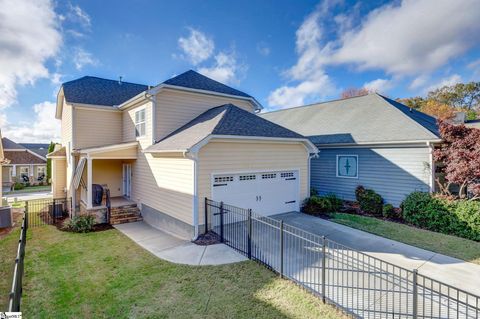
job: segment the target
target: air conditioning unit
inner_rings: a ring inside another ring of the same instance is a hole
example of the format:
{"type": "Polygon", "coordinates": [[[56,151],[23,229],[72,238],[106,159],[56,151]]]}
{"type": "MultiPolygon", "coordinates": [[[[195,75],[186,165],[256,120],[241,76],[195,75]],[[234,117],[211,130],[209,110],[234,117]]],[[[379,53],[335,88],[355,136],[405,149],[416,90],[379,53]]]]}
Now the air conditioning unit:
{"type": "Polygon", "coordinates": [[[11,227],[13,226],[13,220],[11,208],[8,206],[4,206],[6,207],[0,207],[0,228],[11,227]]]}

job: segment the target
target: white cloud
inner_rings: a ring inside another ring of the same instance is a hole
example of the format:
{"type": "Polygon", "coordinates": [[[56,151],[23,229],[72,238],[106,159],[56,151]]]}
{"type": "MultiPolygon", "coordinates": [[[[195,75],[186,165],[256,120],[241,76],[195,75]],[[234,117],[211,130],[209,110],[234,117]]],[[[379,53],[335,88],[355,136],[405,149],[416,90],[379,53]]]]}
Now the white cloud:
{"type": "Polygon", "coordinates": [[[270,106],[286,107],[321,98],[332,92],[333,84],[325,70],[328,66],[353,65],[359,70],[378,69],[398,79],[404,76],[417,76],[410,86],[415,87],[425,86],[428,75],[476,45],[480,40],[480,2],[476,0],[409,0],[397,1],[377,8],[361,19],[354,18],[358,10],[354,8],[352,15],[341,15],[333,16],[330,9],[340,1],[323,1],[304,21],[296,32],[296,49],[298,56],[296,64],[283,73],[288,83],[271,92],[268,101],[270,106]],[[326,41],[325,36],[326,31],[325,26],[337,26],[334,38],[326,41]],[[462,14],[451,14],[455,12],[462,14]]]}
{"type": "Polygon", "coordinates": [[[443,65],[473,46],[480,38],[480,3],[476,0],[404,0],[399,4],[389,4],[372,11],[363,21],[361,25],[344,32],[338,41],[331,43],[334,48],[329,54],[332,64],[353,63],[361,69],[381,69],[390,74],[401,75],[412,75],[430,72],[443,65]],[[458,11],[462,14],[452,14],[458,11]]]}
{"type": "Polygon", "coordinates": [[[178,40],[178,44],[186,56],[186,57],[192,64],[196,65],[204,61],[210,57],[213,53],[214,49],[214,42],[212,39],[202,32],[192,28],[190,28],[190,33],[188,37],[180,37],[178,40]]]}
{"type": "Polygon", "coordinates": [[[93,66],[98,65],[99,61],[89,52],[84,49],[79,47],[75,49],[74,55],[73,57],[73,61],[77,70],[82,70],[84,66],[91,65],[93,66]]]}
{"type": "Polygon", "coordinates": [[[325,15],[328,10],[328,3],[326,2],[306,18],[296,33],[296,50],[299,57],[297,63],[288,70],[284,72],[284,76],[298,82],[295,84],[288,84],[280,87],[271,92],[268,98],[268,103],[270,107],[285,108],[304,104],[306,100],[319,99],[333,92],[334,89],[330,79],[324,69],[325,63],[320,42],[323,34],[323,30],[318,21],[325,15]]]}
{"type": "Polygon", "coordinates": [[[409,89],[414,90],[426,85],[430,78],[430,76],[426,75],[421,75],[417,77],[413,79],[413,80],[409,86],[409,89]]]}
{"type": "Polygon", "coordinates": [[[436,89],[441,88],[445,86],[449,86],[462,82],[462,80],[461,76],[457,74],[453,74],[453,75],[446,77],[437,82],[430,86],[425,89],[425,93],[436,90],[436,89]]]}
{"type": "Polygon", "coordinates": [[[18,85],[33,84],[37,79],[49,77],[49,72],[45,65],[47,60],[55,57],[62,43],[62,37],[57,22],[57,16],[54,11],[52,2],[47,0],[30,1],[0,0],[0,14],[2,18],[0,26],[0,109],[10,106],[16,101],[18,85]]]}
{"type": "Polygon", "coordinates": [[[263,42],[259,42],[256,47],[258,52],[263,56],[269,56],[271,52],[271,50],[267,43],[263,42]]]}
{"type": "Polygon", "coordinates": [[[235,52],[230,53],[220,52],[215,57],[215,63],[210,67],[202,67],[198,69],[199,73],[223,83],[229,84],[230,83],[238,83],[245,72],[247,68],[245,65],[238,63],[235,52]]]}
{"type": "Polygon", "coordinates": [[[56,103],[47,101],[41,103],[36,104],[32,107],[34,116],[31,120],[19,123],[9,123],[5,115],[0,117],[0,123],[2,126],[2,135],[11,139],[17,142],[41,142],[60,141],[60,126],[57,120],[55,120],[55,115],[56,103]]]}
{"type": "Polygon", "coordinates": [[[75,21],[80,23],[83,27],[88,28],[91,26],[91,19],[89,15],[79,6],[70,4],[70,7],[69,18],[75,21]]]}
{"type": "Polygon", "coordinates": [[[368,82],[363,85],[363,87],[370,91],[381,93],[385,93],[393,87],[393,85],[392,80],[379,78],[375,80],[368,82]]]}

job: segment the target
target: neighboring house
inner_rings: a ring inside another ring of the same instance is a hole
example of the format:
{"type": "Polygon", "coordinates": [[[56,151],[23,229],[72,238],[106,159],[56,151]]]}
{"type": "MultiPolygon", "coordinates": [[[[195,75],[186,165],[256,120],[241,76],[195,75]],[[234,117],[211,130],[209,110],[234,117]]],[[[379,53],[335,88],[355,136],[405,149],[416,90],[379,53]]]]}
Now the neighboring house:
{"type": "Polygon", "coordinates": [[[2,166],[2,185],[5,187],[10,187],[16,183],[28,183],[32,185],[42,184],[47,182],[46,178],[46,158],[35,151],[33,151],[20,144],[18,144],[5,137],[1,139],[5,158],[9,163],[2,166]]]}
{"type": "Polygon", "coordinates": [[[311,160],[311,186],[322,194],[333,193],[346,200],[355,200],[355,188],[359,185],[375,190],[389,203],[398,207],[408,193],[415,191],[433,191],[435,187],[434,166],[432,151],[435,145],[440,142],[436,119],[423,113],[413,110],[402,104],[378,94],[369,95],[304,106],[262,114],[262,117],[292,130],[309,138],[320,150],[318,157],[311,160]]]}
{"type": "Polygon", "coordinates": [[[46,158],[46,156],[48,153],[48,149],[50,144],[38,143],[20,143],[18,144],[33,152],[39,155],[44,158],[46,158]]]}
{"type": "MultiPolygon", "coordinates": [[[[4,181],[3,180],[3,165],[6,164],[6,161],[4,157],[3,144],[4,143],[0,143],[0,180],[4,181]]],[[[3,193],[3,186],[0,186],[0,207],[4,206],[3,205],[3,201],[2,199],[3,193]]],[[[3,138],[2,137],[1,129],[0,132],[0,142],[3,138]]]]}
{"type": "Polygon", "coordinates": [[[204,226],[204,199],[208,198],[234,205],[251,208],[258,213],[266,215],[298,210],[302,201],[309,195],[309,158],[317,153],[316,147],[305,137],[255,115],[261,110],[260,104],[251,96],[192,71],[188,71],[154,87],[87,76],[63,84],[58,94],[56,116],[62,122],[62,146],[47,156],[52,159],[53,196],[72,198],[76,212],[93,212],[102,218],[106,210],[104,203],[94,200],[97,194],[93,185],[99,184],[110,190],[112,208],[120,209],[137,205],[144,220],[154,226],[187,238],[194,238],[204,226]]]}
{"type": "Polygon", "coordinates": [[[480,129],[480,120],[476,119],[478,120],[469,120],[465,121],[465,126],[469,127],[474,128],[480,129]]]}

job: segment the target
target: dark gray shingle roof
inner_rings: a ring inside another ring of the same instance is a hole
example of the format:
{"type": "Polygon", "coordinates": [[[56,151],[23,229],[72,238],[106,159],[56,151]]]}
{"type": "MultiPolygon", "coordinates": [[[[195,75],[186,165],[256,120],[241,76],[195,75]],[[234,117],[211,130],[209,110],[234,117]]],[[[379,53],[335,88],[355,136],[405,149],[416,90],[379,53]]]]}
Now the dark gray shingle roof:
{"type": "Polygon", "coordinates": [[[25,147],[19,144],[14,142],[11,140],[7,138],[3,137],[2,140],[3,149],[6,150],[8,149],[23,150],[25,149],[25,147]]]}
{"type": "Polygon", "coordinates": [[[49,144],[35,143],[20,143],[20,145],[39,155],[45,158],[48,152],[49,144]]]}
{"type": "Polygon", "coordinates": [[[251,96],[245,93],[230,87],[226,85],[214,80],[207,77],[199,73],[192,70],[190,70],[163,82],[165,84],[183,87],[189,88],[209,91],[231,95],[251,98],[251,96]]]}
{"type": "Polygon", "coordinates": [[[110,106],[119,105],[142,92],[148,89],[147,85],[124,82],[118,83],[120,81],[104,79],[90,76],[86,76],[75,80],[63,83],[63,88],[66,101],[72,103],[78,103],[96,105],[110,106]]]}
{"type": "Polygon", "coordinates": [[[305,137],[297,133],[264,119],[253,113],[251,113],[231,104],[227,104],[210,109],[172,133],[157,143],[148,148],[147,151],[160,151],[187,150],[205,138],[210,135],[221,135],[259,137],[286,138],[285,139],[293,138],[296,139],[305,137]]]}
{"type": "Polygon", "coordinates": [[[409,108],[402,104],[377,94],[369,94],[369,95],[320,103],[261,114],[262,117],[308,137],[314,144],[353,144],[357,143],[414,141],[419,140],[434,140],[439,139],[438,130],[435,118],[409,108]]]}

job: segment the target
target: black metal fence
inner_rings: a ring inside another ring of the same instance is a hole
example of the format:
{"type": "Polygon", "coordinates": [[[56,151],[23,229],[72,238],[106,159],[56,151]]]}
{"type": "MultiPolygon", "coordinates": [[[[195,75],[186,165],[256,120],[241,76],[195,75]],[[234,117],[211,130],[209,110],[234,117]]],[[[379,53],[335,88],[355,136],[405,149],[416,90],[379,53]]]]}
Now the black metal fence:
{"type": "Polygon", "coordinates": [[[39,199],[37,200],[25,201],[23,206],[24,212],[21,229],[19,243],[15,262],[11,289],[9,299],[8,312],[16,312],[20,311],[20,307],[22,292],[22,285],[24,269],[24,262],[27,232],[30,227],[37,227],[55,224],[57,220],[62,219],[67,216],[71,206],[71,199],[39,199]]]}
{"type": "Polygon", "coordinates": [[[20,311],[20,304],[22,292],[22,281],[24,269],[25,246],[26,244],[26,235],[28,227],[28,218],[24,215],[22,223],[19,242],[17,250],[17,254],[15,260],[12,284],[10,292],[8,308],[8,312],[16,312],[20,311]]]}
{"type": "Polygon", "coordinates": [[[71,200],[62,198],[63,199],[42,199],[27,201],[25,201],[25,209],[24,207],[25,214],[28,218],[28,223],[29,227],[33,227],[56,224],[55,223],[57,220],[62,219],[67,216],[71,208],[71,200]]]}
{"type": "Polygon", "coordinates": [[[319,297],[324,301],[335,305],[354,317],[371,318],[480,318],[480,297],[429,277],[357,251],[338,243],[284,223],[282,221],[257,214],[252,211],[205,199],[206,217],[206,230],[210,230],[218,234],[224,243],[273,270],[282,276],[295,282],[319,297]]]}

